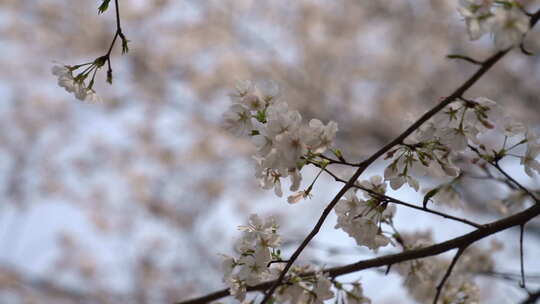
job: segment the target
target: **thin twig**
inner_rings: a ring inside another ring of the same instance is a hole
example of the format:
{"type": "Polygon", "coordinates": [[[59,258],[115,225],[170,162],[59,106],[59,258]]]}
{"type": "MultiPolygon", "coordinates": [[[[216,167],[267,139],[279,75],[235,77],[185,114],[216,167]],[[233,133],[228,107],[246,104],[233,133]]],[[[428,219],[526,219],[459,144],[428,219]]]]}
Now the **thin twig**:
{"type": "Polygon", "coordinates": [[[531,192],[526,188],[518,182],[505,171],[503,170],[497,162],[492,162],[491,165],[492,165],[502,174],[513,183],[517,186],[523,191],[529,195],[537,204],[540,203],[538,198],[531,192]]]}
{"type": "Polygon", "coordinates": [[[443,287],[445,283],[450,276],[453,269],[459,258],[462,254],[468,245],[468,244],[461,247],[459,248],[447,270],[441,281],[437,287],[436,288],[436,294],[434,299],[433,304],[437,304],[438,299],[440,296],[443,287]]]}
{"type": "MultiPolygon", "coordinates": [[[[485,161],[495,168],[502,174],[512,183],[514,184],[520,189],[532,198],[537,204],[540,203],[539,199],[531,192],[525,187],[522,185],[505,171],[501,168],[499,164],[499,160],[492,161],[488,160],[485,161]]],[[[479,157],[484,158],[483,156],[478,149],[473,146],[469,145],[468,146],[469,148],[476,153],[479,157]]]]}
{"type": "Polygon", "coordinates": [[[519,46],[522,53],[528,56],[534,56],[534,53],[531,52],[526,49],[523,41],[522,41],[519,46]]]}
{"type": "Polygon", "coordinates": [[[487,168],[483,168],[484,170],[488,175],[487,176],[483,176],[473,175],[472,173],[464,172],[463,177],[467,178],[483,180],[489,180],[505,184],[505,185],[514,190],[516,190],[516,186],[511,183],[506,179],[500,178],[498,178],[492,175],[487,168]]]}
{"type": "Polygon", "coordinates": [[[108,67],[107,74],[107,81],[112,84],[112,69],[110,56],[113,49],[116,43],[117,38],[119,37],[121,38],[123,47],[122,48],[122,53],[126,53],[128,51],[124,49],[124,45],[127,45],[127,41],[125,36],[122,31],[121,27],[120,16],[120,10],[118,0],[115,0],[115,5],[116,27],[116,31],[112,41],[109,48],[107,52],[104,56],[106,59],[108,67]]]}
{"type": "Polygon", "coordinates": [[[521,280],[519,284],[520,287],[526,289],[525,277],[524,264],[524,256],[523,243],[524,229],[525,223],[524,223],[520,225],[520,238],[519,242],[520,248],[520,260],[521,276],[521,280]]]}
{"type": "Polygon", "coordinates": [[[417,206],[400,200],[389,196],[383,195],[372,190],[356,185],[355,187],[367,192],[389,202],[415,209],[429,213],[433,214],[449,219],[463,223],[469,225],[473,227],[478,228],[482,227],[482,225],[463,218],[459,218],[448,214],[423,207],[417,206]]]}
{"type": "Polygon", "coordinates": [[[388,275],[390,271],[393,264],[389,264],[388,266],[387,264],[387,268],[385,272],[385,275],[388,275]]]}
{"type": "Polygon", "coordinates": [[[470,57],[462,55],[456,54],[450,54],[446,56],[446,57],[450,59],[460,59],[468,62],[474,64],[478,65],[482,65],[484,62],[476,60],[470,57]]]}
{"type": "Polygon", "coordinates": [[[289,261],[283,260],[273,260],[268,262],[266,267],[268,268],[269,267],[273,264],[276,263],[286,263],[289,261]]]}
{"type": "MultiPolygon", "coordinates": [[[[476,228],[482,227],[482,225],[463,218],[459,218],[445,213],[422,207],[409,203],[400,200],[395,198],[378,193],[370,189],[365,188],[356,184],[353,187],[369,193],[383,200],[400,205],[419,210],[424,212],[429,213],[436,215],[466,224],[476,228]]],[[[328,174],[333,177],[336,182],[346,183],[346,181],[340,178],[335,174],[329,170],[325,168],[324,171],[328,174]]],[[[312,163],[316,166],[320,167],[318,164],[312,163]]]]}
{"type": "MultiPolygon", "coordinates": [[[[494,271],[488,271],[484,272],[479,272],[476,274],[491,277],[497,279],[501,279],[513,282],[518,282],[523,279],[521,273],[496,272],[494,271]]],[[[525,276],[526,280],[531,281],[535,281],[540,280],[540,274],[530,274],[525,276]]]]}
{"type": "Polygon", "coordinates": [[[360,163],[351,163],[347,161],[344,159],[337,160],[329,157],[322,154],[318,155],[318,156],[328,161],[329,161],[330,164],[338,164],[355,167],[358,167],[362,164],[360,163]]]}

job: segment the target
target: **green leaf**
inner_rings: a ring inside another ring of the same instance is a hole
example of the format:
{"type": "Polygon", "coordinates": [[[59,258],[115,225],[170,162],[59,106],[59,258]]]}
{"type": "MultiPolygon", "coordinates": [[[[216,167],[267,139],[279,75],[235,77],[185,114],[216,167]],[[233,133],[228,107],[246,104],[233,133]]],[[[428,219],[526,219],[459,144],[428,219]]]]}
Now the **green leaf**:
{"type": "Polygon", "coordinates": [[[107,10],[109,6],[110,0],[103,0],[102,4],[99,6],[98,10],[98,14],[102,14],[103,13],[107,10]]]}

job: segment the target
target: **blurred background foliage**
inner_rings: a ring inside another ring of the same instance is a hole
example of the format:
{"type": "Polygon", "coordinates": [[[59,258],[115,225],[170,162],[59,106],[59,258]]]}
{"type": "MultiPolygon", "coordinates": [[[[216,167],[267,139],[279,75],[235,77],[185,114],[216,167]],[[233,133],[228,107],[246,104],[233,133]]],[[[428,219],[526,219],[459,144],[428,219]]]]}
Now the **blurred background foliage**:
{"type": "MultiPolygon", "coordinates": [[[[95,90],[105,101],[100,104],[80,103],[57,86],[50,70],[54,60],[71,65],[93,60],[106,52],[116,28],[113,10],[97,16],[99,1],[23,0],[0,1],[0,181],[0,302],[5,303],[169,303],[222,287],[219,272],[220,257],[216,253],[230,248],[236,225],[245,221],[250,211],[262,209],[281,218],[284,223],[290,218],[283,201],[258,191],[250,157],[253,150],[248,141],[232,137],[221,129],[221,114],[229,104],[227,96],[238,79],[273,79],[281,84],[283,98],[307,119],[333,120],[339,123],[338,144],[347,159],[360,160],[394,137],[413,120],[448,94],[476,69],[474,65],[444,58],[449,53],[460,53],[480,60],[495,52],[489,37],[470,43],[456,8],[456,1],[421,0],[411,1],[298,0],[294,1],[216,0],[120,0],[123,31],[131,41],[129,54],[121,56],[118,46],[113,53],[114,85],[105,84],[105,73],[99,74],[95,90]]],[[[515,50],[468,92],[470,97],[485,96],[499,102],[508,113],[527,123],[538,123],[539,56],[528,57],[515,50]]],[[[325,202],[321,197],[302,204],[312,204],[304,221],[284,225],[285,231],[302,238],[325,202]]],[[[469,210],[490,214],[476,191],[465,191],[469,210]]],[[[534,52],[540,51],[539,31],[531,31],[526,40],[526,47],[534,52]]],[[[521,1],[531,11],[539,6],[538,1],[521,1]]]]}

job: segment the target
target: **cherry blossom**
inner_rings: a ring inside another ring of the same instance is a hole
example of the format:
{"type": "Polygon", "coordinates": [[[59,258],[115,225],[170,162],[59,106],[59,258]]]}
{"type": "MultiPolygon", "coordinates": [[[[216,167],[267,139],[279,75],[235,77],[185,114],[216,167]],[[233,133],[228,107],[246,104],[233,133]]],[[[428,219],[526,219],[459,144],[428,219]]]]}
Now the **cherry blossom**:
{"type": "Polygon", "coordinates": [[[540,163],[536,159],[540,153],[540,146],[539,137],[537,133],[531,130],[529,130],[526,135],[527,145],[526,151],[523,157],[521,157],[521,165],[523,165],[525,171],[528,176],[533,177],[534,175],[533,170],[540,174],[540,163]]]}
{"type": "Polygon", "coordinates": [[[471,40],[477,40],[484,34],[490,30],[491,22],[491,17],[492,15],[490,11],[493,0],[460,0],[458,8],[459,13],[465,18],[468,34],[471,40]]]}
{"type": "Polygon", "coordinates": [[[510,5],[506,5],[500,6],[495,9],[494,16],[495,21],[493,27],[494,41],[497,48],[503,50],[516,45],[520,43],[524,35],[529,29],[529,19],[522,10],[521,11],[517,5],[513,3],[510,5]]]}
{"type": "MultiPolygon", "coordinates": [[[[229,95],[233,103],[223,116],[225,129],[238,136],[249,136],[257,149],[255,157],[256,167],[255,175],[263,189],[274,189],[275,194],[280,197],[283,195],[281,179],[290,176],[291,182],[290,191],[297,191],[302,180],[301,169],[308,162],[317,160],[321,154],[331,147],[337,131],[337,124],[331,121],[326,125],[316,119],[312,119],[307,126],[302,124],[302,117],[298,111],[291,110],[286,102],[279,100],[280,90],[276,83],[271,81],[256,84],[250,81],[239,81],[236,86],[235,91],[229,95]]],[[[289,202],[295,202],[309,193],[298,193],[290,197],[289,202]]]]}
{"type": "Polygon", "coordinates": [[[66,65],[54,65],[51,70],[52,74],[58,77],[58,85],[63,88],[68,92],[73,93],[76,98],[82,101],[88,101],[92,103],[96,103],[101,101],[101,99],[95,92],[91,87],[87,87],[84,83],[85,76],[81,74],[76,77],[73,76],[73,71],[79,67],[73,67],[66,65]]]}
{"type": "Polygon", "coordinates": [[[339,228],[346,232],[351,237],[355,239],[358,245],[367,247],[373,250],[377,250],[380,247],[386,246],[390,243],[390,239],[386,236],[382,234],[380,227],[381,222],[386,220],[392,218],[395,213],[395,206],[389,206],[382,204],[376,199],[362,200],[357,197],[355,191],[348,191],[345,195],[344,199],[340,200],[335,209],[336,214],[338,218],[335,228],[339,228]]]}
{"type": "Polygon", "coordinates": [[[351,291],[346,291],[346,294],[347,304],[371,304],[371,300],[368,298],[364,296],[362,286],[360,282],[355,282],[354,284],[353,282],[353,287],[351,291]]]}
{"type": "Polygon", "coordinates": [[[253,129],[252,119],[250,110],[246,107],[240,104],[233,104],[223,116],[224,120],[224,128],[232,133],[237,136],[245,136],[249,134],[253,129]]]}

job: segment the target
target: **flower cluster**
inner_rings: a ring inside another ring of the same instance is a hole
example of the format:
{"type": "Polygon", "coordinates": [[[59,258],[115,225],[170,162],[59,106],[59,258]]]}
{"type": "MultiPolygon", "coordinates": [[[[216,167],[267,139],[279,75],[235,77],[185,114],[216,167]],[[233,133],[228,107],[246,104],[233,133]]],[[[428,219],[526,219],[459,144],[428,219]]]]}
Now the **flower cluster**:
{"type": "Polygon", "coordinates": [[[429,139],[423,142],[415,142],[412,140],[407,140],[407,143],[389,152],[386,158],[390,158],[395,157],[389,166],[385,169],[384,174],[385,179],[389,181],[392,189],[396,190],[406,183],[411,187],[418,191],[419,187],[419,182],[412,176],[419,176],[429,174],[436,176],[446,175],[454,177],[458,174],[459,170],[453,163],[451,156],[451,150],[438,140],[429,139]]]}
{"type": "MultiPolygon", "coordinates": [[[[480,273],[486,273],[494,270],[493,253],[503,248],[500,243],[492,243],[491,247],[487,249],[483,249],[479,247],[471,247],[466,250],[460,258],[446,284],[442,291],[439,301],[442,303],[466,303],[471,304],[480,303],[480,298],[479,289],[474,280],[474,276],[480,273]]],[[[435,257],[426,258],[399,263],[396,268],[397,272],[404,277],[404,285],[417,302],[421,303],[432,303],[438,285],[448,268],[450,261],[446,259],[435,257]]],[[[430,233],[421,232],[419,233],[402,235],[403,242],[408,250],[418,249],[432,244],[433,241],[430,233]]]]}
{"type": "Polygon", "coordinates": [[[307,304],[323,304],[325,300],[331,299],[335,296],[331,289],[333,284],[329,279],[327,274],[320,272],[315,272],[313,268],[309,266],[305,266],[303,267],[293,267],[290,273],[290,277],[287,284],[282,285],[276,290],[275,299],[278,303],[285,303],[294,304],[298,303],[307,304]],[[307,273],[315,273],[312,275],[304,275],[307,273]]]}
{"type": "Polygon", "coordinates": [[[345,294],[346,303],[351,304],[372,304],[371,299],[370,299],[363,294],[363,290],[362,286],[360,282],[356,282],[352,283],[353,288],[350,290],[348,290],[341,288],[339,290],[344,292],[345,294]]]}
{"type": "Polygon", "coordinates": [[[499,49],[502,50],[518,45],[521,41],[524,35],[529,29],[529,18],[523,11],[519,2],[515,1],[472,0],[460,0],[458,10],[461,15],[465,18],[468,33],[471,40],[476,40],[486,33],[490,32],[493,34],[495,46],[499,49]]]}
{"type": "Polygon", "coordinates": [[[78,65],[74,66],[64,65],[56,65],[51,69],[52,74],[58,77],[58,85],[63,88],[69,93],[73,93],[76,98],[82,101],[96,102],[100,102],[101,99],[92,88],[93,87],[94,79],[92,78],[87,86],[84,81],[89,75],[92,70],[97,70],[97,66],[102,62],[94,63],[88,64],[88,68],[84,71],[76,76],[72,75],[74,71],[85,65],[78,65]]]}
{"type": "MultiPolygon", "coordinates": [[[[277,232],[278,227],[273,218],[263,219],[254,214],[250,216],[248,225],[238,227],[243,232],[243,236],[237,242],[235,249],[238,253],[238,257],[234,257],[223,255],[222,270],[224,274],[223,280],[229,288],[231,294],[240,301],[245,300],[247,286],[252,286],[262,282],[277,279],[283,268],[284,264],[280,257],[280,247],[281,238],[277,232]]],[[[290,269],[286,284],[279,286],[274,295],[274,301],[280,303],[322,304],[326,300],[335,297],[332,288],[333,284],[326,273],[319,271],[311,266],[294,266],[290,269]]],[[[346,303],[357,304],[366,304],[371,302],[363,296],[360,283],[356,282],[354,288],[350,291],[345,291],[339,286],[343,292],[346,292],[349,299],[346,303]]]]}
{"type": "Polygon", "coordinates": [[[459,100],[451,103],[442,111],[419,128],[416,132],[406,139],[403,144],[388,152],[386,158],[392,160],[384,173],[385,179],[389,181],[392,189],[396,190],[406,183],[417,191],[419,190],[419,183],[415,177],[427,175],[434,177],[457,177],[461,170],[454,164],[454,160],[458,154],[463,152],[472,144],[481,145],[478,136],[482,133],[495,128],[502,116],[501,112],[495,102],[484,97],[480,97],[473,100],[459,100]]]}
{"type": "MultiPolygon", "coordinates": [[[[527,174],[540,173],[540,163],[535,159],[540,153],[540,135],[503,115],[502,111],[494,101],[480,96],[472,100],[461,98],[452,102],[426,122],[400,144],[388,152],[386,156],[390,161],[384,172],[384,177],[374,176],[367,180],[356,182],[336,205],[337,223],[335,227],[343,230],[360,245],[375,251],[392,243],[393,238],[407,250],[418,248],[432,243],[431,239],[421,236],[405,242],[394,226],[392,221],[397,209],[385,195],[388,183],[394,191],[406,184],[418,191],[420,187],[418,178],[426,175],[434,177],[452,177],[450,181],[428,190],[423,204],[430,200],[454,207],[463,205],[455,186],[464,176],[455,163],[458,159],[466,159],[467,153],[476,152],[475,164],[481,159],[496,165],[502,158],[511,155],[519,158],[527,174]],[[504,142],[499,149],[487,148],[483,142],[490,129],[504,135],[504,142]],[[527,145],[523,156],[508,152],[521,145],[527,145]],[[392,228],[395,233],[382,232],[383,223],[392,228]]],[[[240,82],[231,97],[234,103],[225,114],[225,127],[235,134],[241,136],[250,136],[257,147],[256,161],[257,167],[256,176],[265,190],[273,188],[278,196],[282,195],[281,178],[291,177],[291,192],[298,189],[302,178],[300,171],[305,164],[312,163],[324,169],[330,159],[321,154],[331,147],[338,126],[332,121],[326,125],[315,119],[303,126],[301,115],[296,111],[291,111],[286,103],[279,99],[279,91],[273,82],[258,86],[250,82],[240,82]]],[[[224,263],[225,279],[233,295],[240,299],[244,298],[246,286],[273,279],[279,275],[282,264],[269,265],[279,261],[279,240],[274,222],[263,223],[257,216],[252,216],[249,226],[243,227],[245,235],[237,247],[240,258],[226,257],[224,263]]],[[[287,278],[287,283],[277,289],[274,300],[285,303],[320,303],[333,297],[332,284],[324,274],[305,267],[293,267],[287,278]]],[[[479,299],[478,288],[473,281],[472,270],[483,271],[493,268],[490,255],[471,248],[462,255],[460,265],[446,284],[440,299],[446,303],[477,303],[479,299]]],[[[433,257],[401,263],[397,271],[405,277],[405,285],[419,302],[428,302],[433,298],[436,288],[449,265],[448,261],[433,257]]],[[[370,299],[363,297],[361,285],[354,285],[351,290],[344,289],[340,283],[333,282],[338,294],[343,293],[342,299],[350,303],[370,303],[370,299]]],[[[305,190],[289,196],[289,202],[294,203],[309,196],[314,182],[305,190]]],[[[332,152],[341,160],[340,153],[332,152]]]]}
{"type": "Polygon", "coordinates": [[[364,295],[361,283],[357,281],[346,285],[352,285],[351,289],[344,288],[344,284],[335,281],[331,281],[326,273],[314,269],[310,266],[305,266],[299,267],[292,267],[286,284],[282,285],[276,290],[275,299],[276,303],[303,304],[322,304],[326,300],[336,297],[336,301],[345,304],[371,304],[371,300],[364,295]],[[336,294],[331,290],[333,285],[336,290],[336,294]]]}
{"type": "MultiPolygon", "coordinates": [[[[365,246],[375,251],[380,247],[387,246],[390,242],[390,238],[382,233],[381,227],[381,223],[388,221],[394,216],[396,209],[394,205],[389,205],[378,197],[376,194],[371,194],[365,191],[364,196],[367,200],[359,199],[356,193],[357,189],[351,189],[346,193],[344,198],[340,200],[336,206],[335,211],[338,218],[335,228],[339,228],[345,231],[350,237],[354,238],[359,246],[365,246]]],[[[380,176],[374,176],[368,181],[364,181],[360,182],[359,187],[373,191],[373,193],[384,194],[386,190],[386,184],[380,176]]]]}
{"type": "Polygon", "coordinates": [[[263,221],[258,215],[254,214],[250,216],[248,225],[238,227],[244,232],[242,238],[238,240],[235,249],[240,254],[238,258],[228,256],[224,256],[222,267],[224,274],[223,281],[229,286],[231,294],[241,301],[244,299],[247,285],[253,285],[258,283],[271,277],[272,275],[269,270],[268,264],[273,258],[279,256],[279,247],[281,239],[277,231],[278,227],[273,218],[263,221]]]}
{"type": "MultiPolygon", "coordinates": [[[[332,121],[325,125],[319,120],[313,119],[306,125],[302,123],[302,118],[299,112],[289,109],[288,104],[279,99],[279,88],[273,81],[256,85],[249,81],[242,81],[237,84],[235,93],[229,94],[233,103],[224,115],[225,128],[237,136],[250,136],[257,148],[257,152],[254,158],[256,162],[256,175],[263,189],[274,189],[276,196],[282,196],[281,178],[290,177],[291,181],[290,191],[298,191],[302,178],[300,171],[306,163],[311,162],[331,146],[337,131],[337,124],[332,121]]],[[[289,198],[289,202],[295,202],[301,195],[289,198]]],[[[310,193],[304,193],[303,198],[310,193]]]]}

